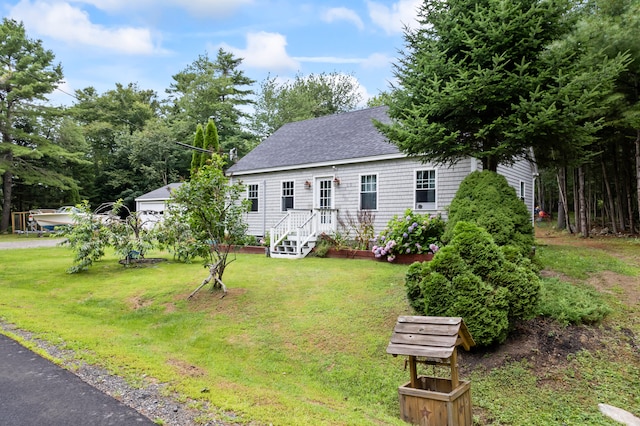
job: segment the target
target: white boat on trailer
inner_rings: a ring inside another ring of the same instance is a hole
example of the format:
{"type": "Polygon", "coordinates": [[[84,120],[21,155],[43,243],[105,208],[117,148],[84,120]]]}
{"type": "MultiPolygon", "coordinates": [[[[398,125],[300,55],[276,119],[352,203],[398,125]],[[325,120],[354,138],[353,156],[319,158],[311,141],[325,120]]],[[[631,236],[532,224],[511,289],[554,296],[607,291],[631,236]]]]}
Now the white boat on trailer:
{"type": "Polygon", "coordinates": [[[53,230],[53,228],[57,226],[74,225],[75,221],[73,217],[74,212],[79,213],[79,210],[73,206],[64,206],[57,209],[39,209],[30,211],[29,219],[35,221],[42,229],[53,230]]]}
{"type": "MultiPolygon", "coordinates": [[[[85,214],[81,210],[74,206],[64,206],[57,209],[40,209],[30,211],[29,219],[34,221],[43,229],[49,231],[53,231],[56,226],[76,225],[76,216],[85,214]]],[[[93,215],[94,218],[99,221],[105,221],[111,215],[103,213],[105,205],[113,203],[106,203],[100,206],[101,211],[98,215],[97,210],[93,215]]]]}

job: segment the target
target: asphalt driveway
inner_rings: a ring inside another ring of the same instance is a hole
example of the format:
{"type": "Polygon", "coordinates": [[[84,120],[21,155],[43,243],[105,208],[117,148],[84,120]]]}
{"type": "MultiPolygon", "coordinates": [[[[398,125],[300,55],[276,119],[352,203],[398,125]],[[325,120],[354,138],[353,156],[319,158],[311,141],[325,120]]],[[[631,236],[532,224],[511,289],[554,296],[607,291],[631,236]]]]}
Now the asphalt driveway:
{"type": "Polygon", "coordinates": [[[22,426],[45,425],[50,426],[155,425],[151,420],[124,404],[92,387],[70,372],[58,366],[29,350],[7,336],[0,334],[0,426],[22,426]]]}

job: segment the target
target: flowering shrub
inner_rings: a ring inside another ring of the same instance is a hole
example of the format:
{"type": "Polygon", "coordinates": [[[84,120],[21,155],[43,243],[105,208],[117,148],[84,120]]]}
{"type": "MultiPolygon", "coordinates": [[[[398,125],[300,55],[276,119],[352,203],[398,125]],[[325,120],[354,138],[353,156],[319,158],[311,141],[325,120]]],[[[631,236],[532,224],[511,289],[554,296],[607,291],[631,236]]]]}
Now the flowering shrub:
{"type": "Polygon", "coordinates": [[[445,222],[438,216],[431,216],[418,214],[409,209],[401,216],[395,215],[388,223],[386,227],[379,235],[374,238],[374,244],[372,251],[377,258],[386,257],[389,262],[393,262],[398,254],[413,254],[434,253],[438,251],[441,237],[445,228],[445,222]]]}

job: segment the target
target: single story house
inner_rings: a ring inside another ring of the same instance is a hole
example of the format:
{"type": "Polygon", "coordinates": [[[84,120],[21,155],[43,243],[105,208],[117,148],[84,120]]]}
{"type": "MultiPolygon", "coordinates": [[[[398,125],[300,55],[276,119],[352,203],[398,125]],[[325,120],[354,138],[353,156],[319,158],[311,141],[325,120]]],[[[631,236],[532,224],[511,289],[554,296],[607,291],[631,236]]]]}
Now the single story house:
{"type": "Polygon", "coordinates": [[[171,183],[137,197],[135,200],[136,205],[135,209],[141,221],[145,227],[151,227],[156,223],[161,220],[171,197],[171,193],[182,185],[182,181],[177,183],[171,183]]]}
{"type": "MultiPolygon", "coordinates": [[[[388,123],[387,107],[382,106],[285,124],[226,171],[232,182],[241,181],[246,187],[246,196],[251,202],[251,211],[246,215],[250,234],[260,237],[270,234],[272,254],[276,256],[304,257],[314,245],[316,237],[322,233],[344,232],[339,225],[339,218],[356,217],[359,211],[370,211],[377,234],[394,215],[403,214],[407,208],[424,214],[441,215],[446,218],[447,208],[455,194],[461,180],[471,172],[483,168],[478,159],[467,158],[450,167],[436,165],[409,158],[374,127],[373,119],[388,123]]],[[[499,167],[498,172],[504,175],[532,212],[534,165],[523,159],[510,167],[499,167]]]]}

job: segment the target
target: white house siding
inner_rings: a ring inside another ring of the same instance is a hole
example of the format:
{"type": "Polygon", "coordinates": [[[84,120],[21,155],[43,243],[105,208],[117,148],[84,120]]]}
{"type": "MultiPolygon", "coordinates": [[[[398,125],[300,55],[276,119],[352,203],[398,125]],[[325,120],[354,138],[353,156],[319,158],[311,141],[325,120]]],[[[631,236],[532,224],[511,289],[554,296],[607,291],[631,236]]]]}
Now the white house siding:
{"type": "MultiPolygon", "coordinates": [[[[420,170],[436,169],[436,208],[432,210],[424,210],[419,212],[431,214],[440,214],[446,219],[447,209],[458,188],[460,181],[473,170],[481,168],[476,161],[464,160],[452,167],[435,166],[408,159],[397,159],[331,166],[313,167],[305,169],[254,174],[247,174],[234,177],[234,181],[240,180],[244,185],[259,184],[259,196],[258,211],[248,213],[246,217],[250,235],[262,236],[286,214],[281,209],[281,190],[283,181],[294,181],[294,209],[312,211],[314,207],[314,196],[316,192],[316,178],[324,177],[339,178],[340,184],[334,187],[334,206],[342,216],[348,211],[355,217],[359,208],[360,186],[360,175],[376,174],[378,191],[374,225],[376,233],[380,232],[394,215],[401,214],[407,209],[414,209],[415,185],[415,171],[420,170]],[[311,183],[311,188],[307,189],[304,185],[307,181],[311,183]]],[[[516,169],[503,168],[499,170],[506,176],[510,184],[519,191],[519,181],[524,181],[527,205],[532,197],[531,169],[528,163],[517,164],[516,169]]]]}
{"type": "Polygon", "coordinates": [[[534,167],[532,163],[526,160],[522,160],[510,167],[502,166],[498,166],[497,172],[505,177],[510,185],[515,189],[517,195],[522,198],[533,218],[534,204],[534,167]],[[522,182],[524,185],[524,194],[520,194],[521,184],[522,182]]]}

